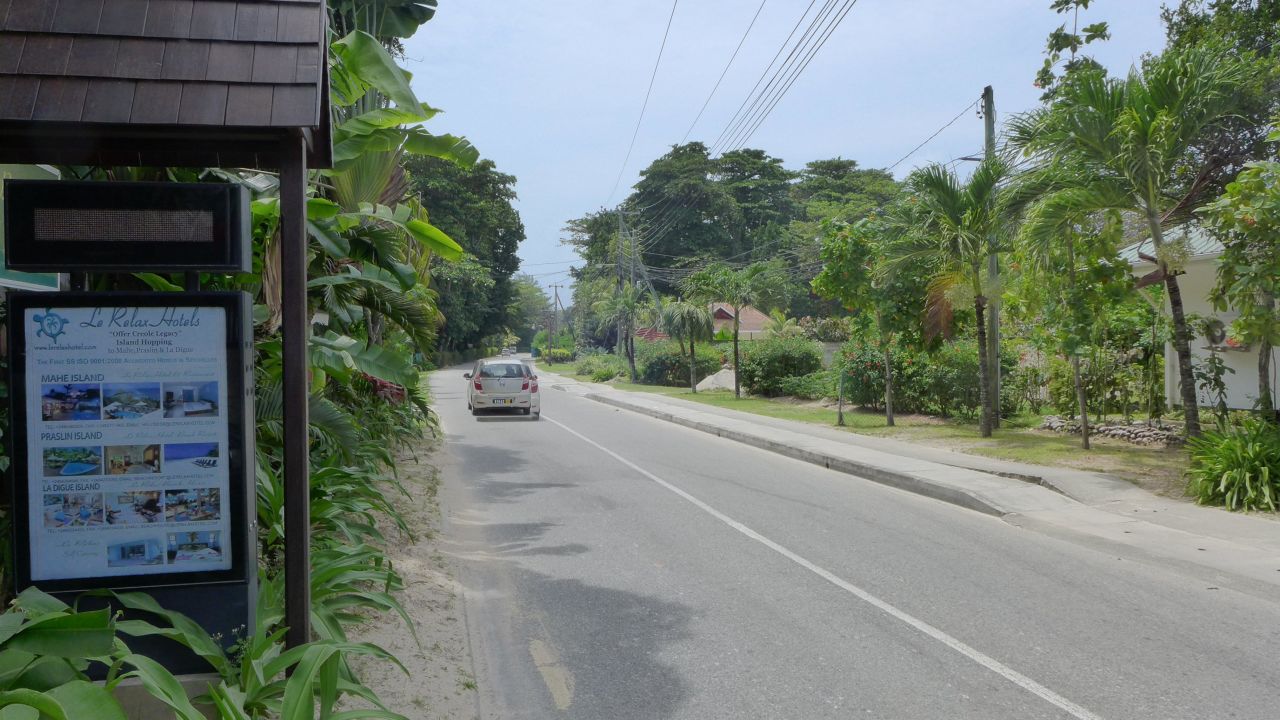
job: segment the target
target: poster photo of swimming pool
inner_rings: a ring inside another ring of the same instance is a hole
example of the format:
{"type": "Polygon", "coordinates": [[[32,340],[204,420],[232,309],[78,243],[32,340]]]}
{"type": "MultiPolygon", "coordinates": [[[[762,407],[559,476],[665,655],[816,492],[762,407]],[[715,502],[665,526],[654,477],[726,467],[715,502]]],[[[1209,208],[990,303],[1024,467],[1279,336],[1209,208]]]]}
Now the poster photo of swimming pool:
{"type": "Polygon", "coordinates": [[[165,491],[165,522],[198,522],[220,520],[220,488],[196,488],[194,489],[170,489],[165,491]]]}
{"type": "Polygon", "coordinates": [[[156,538],[144,538],[113,544],[107,546],[107,567],[120,567],[151,566],[164,564],[165,554],[162,550],[160,540],[156,538]]]}
{"type": "Polygon", "coordinates": [[[86,421],[101,420],[101,387],[97,384],[69,383],[71,384],[45,384],[41,386],[41,414],[43,422],[86,421]]]}
{"type": "Polygon", "coordinates": [[[73,493],[71,494],[44,494],[43,499],[43,508],[44,528],[49,529],[72,527],[101,526],[104,522],[103,497],[101,493],[73,493]]]}
{"type": "Polygon", "coordinates": [[[219,464],[219,447],[217,443],[186,443],[164,444],[164,460],[167,473],[172,474],[180,473],[185,470],[208,471],[215,470],[219,464]]]}
{"type": "Polygon", "coordinates": [[[221,531],[198,531],[169,533],[167,555],[169,564],[193,564],[211,562],[221,562],[223,555],[220,539],[221,531]]]}
{"type": "Polygon", "coordinates": [[[43,458],[43,476],[48,477],[92,475],[101,475],[103,466],[102,448],[98,446],[77,446],[73,447],[58,447],[44,448],[42,452],[43,458]]]}
{"type": "Polygon", "coordinates": [[[155,474],[161,472],[161,447],[158,443],[149,445],[129,445],[109,446],[105,448],[108,475],[122,475],[155,474]]]}
{"type": "Polygon", "coordinates": [[[218,383],[214,381],[192,381],[190,382],[167,382],[163,384],[163,405],[165,418],[186,418],[215,417],[219,415],[219,400],[218,383]]]}
{"type": "Polygon", "coordinates": [[[102,388],[103,402],[102,415],[104,420],[136,420],[151,417],[161,418],[161,386],[158,382],[144,383],[105,383],[102,388]]]}

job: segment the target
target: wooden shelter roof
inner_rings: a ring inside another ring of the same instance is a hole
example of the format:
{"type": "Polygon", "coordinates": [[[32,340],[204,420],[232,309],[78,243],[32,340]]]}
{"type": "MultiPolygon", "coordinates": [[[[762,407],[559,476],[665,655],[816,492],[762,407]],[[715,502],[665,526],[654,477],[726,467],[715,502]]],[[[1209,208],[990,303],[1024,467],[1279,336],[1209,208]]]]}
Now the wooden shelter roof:
{"type": "Polygon", "coordinates": [[[278,138],[299,128],[308,135],[311,167],[330,165],[324,0],[0,0],[0,158],[8,161],[79,164],[277,166],[278,138]]]}

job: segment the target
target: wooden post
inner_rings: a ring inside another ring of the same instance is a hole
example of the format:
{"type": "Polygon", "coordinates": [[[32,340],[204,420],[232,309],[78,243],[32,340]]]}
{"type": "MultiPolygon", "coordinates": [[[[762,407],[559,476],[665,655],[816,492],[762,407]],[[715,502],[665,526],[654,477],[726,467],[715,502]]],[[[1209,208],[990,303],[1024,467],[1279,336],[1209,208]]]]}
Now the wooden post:
{"type": "Polygon", "coordinates": [[[305,144],[301,135],[293,135],[284,141],[280,177],[280,225],[282,292],[282,321],[285,555],[284,559],[286,646],[292,648],[310,641],[309,475],[308,406],[309,398],[307,352],[310,325],[307,306],[306,172],[305,144]]]}

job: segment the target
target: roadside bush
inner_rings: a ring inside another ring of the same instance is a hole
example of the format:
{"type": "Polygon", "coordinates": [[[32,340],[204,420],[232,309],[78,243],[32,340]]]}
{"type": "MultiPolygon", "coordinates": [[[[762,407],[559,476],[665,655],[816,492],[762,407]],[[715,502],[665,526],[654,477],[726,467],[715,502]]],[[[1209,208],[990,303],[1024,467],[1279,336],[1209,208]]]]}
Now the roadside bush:
{"type": "MultiPolygon", "coordinates": [[[[917,351],[894,344],[890,350],[890,360],[894,375],[894,407],[897,412],[926,414],[969,419],[976,417],[978,408],[978,363],[975,340],[961,339],[943,345],[931,353],[917,351]]],[[[883,409],[884,393],[883,354],[876,339],[854,339],[843,346],[843,367],[846,373],[845,398],[860,406],[875,409],[883,409]]],[[[1017,395],[1011,388],[1002,391],[1001,412],[1006,415],[1017,411],[1017,395]]],[[[1016,364],[1016,355],[1010,347],[1002,350],[1001,364],[1006,378],[1016,364]]]]}
{"type": "Polygon", "coordinates": [[[837,375],[834,371],[822,370],[807,375],[782,378],[778,384],[780,394],[787,395],[806,400],[818,400],[836,396],[837,375]]]}
{"type": "Polygon", "coordinates": [[[741,384],[749,393],[773,397],[787,394],[780,385],[784,379],[808,375],[821,369],[822,355],[818,345],[813,341],[800,337],[777,337],[751,343],[748,347],[740,369],[741,384]]]}
{"type": "Polygon", "coordinates": [[[1230,510],[1268,510],[1275,513],[1280,502],[1280,429],[1273,424],[1251,417],[1243,420],[1240,425],[1206,432],[1200,437],[1189,440],[1190,458],[1188,492],[1202,504],[1220,505],[1230,510]]]}
{"type": "MultiPolygon", "coordinates": [[[[687,387],[689,383],[689,361],[687,351],[682,351],[677,342],[645,342],[637,343],[637,378],[640,383],[645,384],[678,387],[687,387]]],[[[720,353],[713,347],[699,344],[696,348],[695,372],[699,381],[703,378],[716,372],[720,367],[720,353]]]]}
{"type": "Polygon", "coordinates": [[[553,348],[546,351],[543,357],[550,363],[567,363],[573,361],[574,357],[574,352],[570,350],[558,348],[553,348]]]}
{"type": "Polygon", "coordinates": [[[575,366],[575,372],[579,375],[589,376],[595,382],[606,382],[627,375],[628,371],[626,359],[615,355],[597,354],[580,359],[575,366]]]}

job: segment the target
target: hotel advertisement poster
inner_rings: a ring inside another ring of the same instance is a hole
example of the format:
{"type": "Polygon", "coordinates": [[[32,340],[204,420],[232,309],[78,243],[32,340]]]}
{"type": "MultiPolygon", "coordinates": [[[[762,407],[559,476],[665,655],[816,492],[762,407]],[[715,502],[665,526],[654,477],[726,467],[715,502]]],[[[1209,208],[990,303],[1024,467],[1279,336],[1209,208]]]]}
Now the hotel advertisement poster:
{"type": "Polygon", "coordinates": [[[130,586],[126,578],[166,576],[178,584],[195,572],[214,578],[233,569],[234,531],[234,501],[244,493],[243,478],[234,480],[232,420],[237,420],[239,380],[230,374],[242,370],[229,331],[236,323],[235,303],[204,304],[182,295],[171,295],[170,304],[130,304],[104,295],[98,304],[60,303],[58,296],[44,296],[40,301],[20,303],[12,321],[21,324],[21,373],[26,377],[22,432],[26,452],[18,470],[25,472],[26,536],[29,546],[20,561],[33,583],[59,585],[87,580],[86,586],[130,586]]]}

